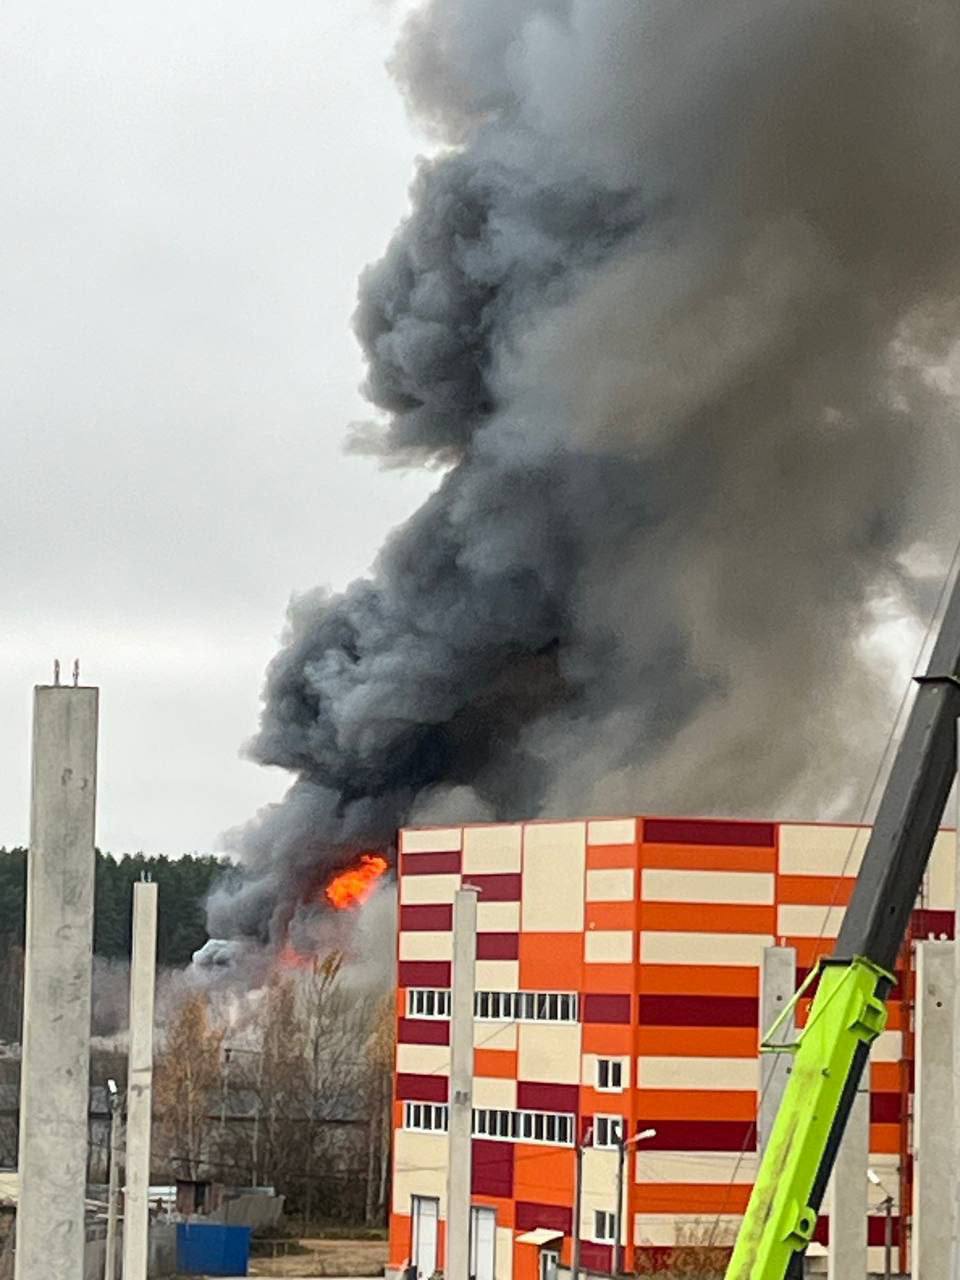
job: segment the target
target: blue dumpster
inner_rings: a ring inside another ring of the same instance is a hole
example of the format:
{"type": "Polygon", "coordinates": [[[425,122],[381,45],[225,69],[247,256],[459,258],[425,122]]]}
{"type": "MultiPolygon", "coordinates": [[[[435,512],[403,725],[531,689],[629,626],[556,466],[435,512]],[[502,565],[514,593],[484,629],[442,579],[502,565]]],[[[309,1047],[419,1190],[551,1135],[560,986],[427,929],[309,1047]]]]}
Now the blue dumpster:
{"type": "Polygon", "coordinates": [[[242,1277],[248,1274],[252,1229],[248,1227],[191,1222],[177,1224],[177,1271],[186,1275],[242,1277]]]}

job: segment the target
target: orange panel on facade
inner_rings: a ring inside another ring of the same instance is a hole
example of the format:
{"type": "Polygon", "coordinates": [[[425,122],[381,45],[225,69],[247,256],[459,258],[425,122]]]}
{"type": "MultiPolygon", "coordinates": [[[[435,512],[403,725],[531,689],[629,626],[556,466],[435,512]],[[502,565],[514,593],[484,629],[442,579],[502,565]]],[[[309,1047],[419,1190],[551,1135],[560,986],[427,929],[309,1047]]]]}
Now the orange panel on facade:
{"type": "Polygon", "coordinates": [[[412,1227],[410,1215],[391,1214],[389,1229],[389,1261],[392,1266],[402,1266],[410,1260],[412,1245],[412,1227]]]}
{"type": "Polygon", "coordinates": [[[881,1061],[870,1063],[870,1086],[873,1091],[880,1092],[899,1092],[901,1085],[901,1065],[897,1062],[885,1062],[881,1061]]]}
{"type": "Polygon", "coordinates": [[[478,1049],[474,1050],[474,1074],[476,1078],[517,1079],[517,1052],[512,1050],[478,1049]]]}
{"type": "Polygon", "coordinates": [[[870,1152],[876,1154],[899,1154],[901,1137],[900,1126],[894,1123],[870,1123],[870,1152]]]}
{"type": "Polygon", "coordinates": [[[634,1048],[634,1028],[628,1024],[586,1024],[582,1025],[582,1053],[610,1056],[623,1056],[630,1057],[634,1048]]]}
{"type": "Polygon", "coordinates": [[[699,933],[774,934],[776,927],[776,910],[774,906],[757,905],[644,902],[640,909],[641,926],[644,930],[699,933]]]}
{"type": "Polygon", "coordinates": [[[798,937],[788,936],[782,939],[781,945],[795,948],[798,967],[809,969],[815,967],[819,958],[829,956],[833,949],[835,939],[828,937],[821,938],[811,937],[798,937]]]}
{"type": "Polygon", "coordinates": [[[704,1213],[741,1213],[745,1211],[751,1190],[750,1185],[738,1184],[693,1184],[660,1182],[654,1183],[641,1182],[636,1185],[632,1206],[634,1212],[640,1214],[675,1213],[691,1214],[704,1213]]]}
{"type": "Polygon", "coordinates": [[[515,1200],[488,1196],[481,1194],[473,1194],[471,1198],[474,1204],[493,1208],[496,1212],[496,1227],[507,1227],[512,1229],[515,1224],[515,1200]]]}
{"type": "Polygon", "coordinates": [[[734,1057],[753,1058],[758,1054],[758,1030],[748,1027],[696,1028],[659,1026],[655,1027],[638,1027],[637,1032],[637,1051],[640,1056],[734,1057]]]}
{"type": "Polygon", "coordinates": [[[635,974],[635,966],[630,964],[601,964],[584,964],[582,989],[586,992],[609,993],[615,994],[630,993],[634,992],[635,974]]]}
{"type": "Polygon", "coordinates": [[[809,876],[789,875],[779,877],[777,884],[777,896],[780,904],[816,905],[831,906],[845,906],[849,903],[855,882],[852,878],[840,879],[829,876],[809,876]]]}
{"type": "Polygon", "coordinates": [[[586,918],[585,923],[586,929],[615,930],[633,930],[636,924],[637,914],[637,904],[633,901],[621,902],[588,902],[585,907],[586,918]]]}
{"type": "Polygon", "coordinates": [[[757,1112],[757,1091],[710,1090],[692,1089],[646,1090],[637,1090],[637,1112],[649,1121],[679,1118],[697,1120],[755,1120],[757,1112]]]}
{"type": "Polygon", "coordinates": [[[576,991],[581,988],[581,977],[583,966],[583,933],[520,933],[519,960],[521,989],[530,990],[562,991],[567,990],[576,991]]]}
{"type": "Polygon", "coordinates": [[[640,994],[727,996],[740,996],[757,997],[759,992],[759,969],[755,966],[730,966],[658,965],[639,965],[639,990],[640,994]]]}
{"type": "Polygon", "coordinates": [[[514,1190],[515,1200],[563,1206],[571,1206],[574,1183],[574,1154],[572,1149],[561,1149],[522,1144],[517,1144],[515,1157],[514,1190]]]}
{"type": "Polygon", "coordinates": [[[731,846],[716,847],[661,844],[643,844],[640,850],[640,865],[645,868],[714,871],[737,871],[774,872],[777,868],[777,854],[773,849],[731,846]]]}
{"type": "Polygon", "coordinates": [[[637,848],[632,845],[613,845],[609,846],[588,846],[586,857],[586,866],[588,870],[633,868],[636,864],[638,856],[637,848]]]}

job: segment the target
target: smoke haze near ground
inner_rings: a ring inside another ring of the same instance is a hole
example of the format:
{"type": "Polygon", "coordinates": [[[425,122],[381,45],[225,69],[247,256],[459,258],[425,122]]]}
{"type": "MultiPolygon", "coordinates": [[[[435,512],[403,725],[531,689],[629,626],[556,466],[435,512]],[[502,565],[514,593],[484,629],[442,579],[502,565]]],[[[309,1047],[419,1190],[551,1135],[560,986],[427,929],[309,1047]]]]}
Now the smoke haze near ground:
{"type": "Polygon", "coordinates": [[[657,811],[821,817],[856,815],[890,722],[892,661],[869,637],[893,617],[908,640],[935,597],[942,557],[957,534],[956,342],[960,333],[960,10],[945,0],[735,0],[437,0],[416,10],[396,56],[395,73],[413,111],[445,145],[416,175],[411,215],[361,282],[355,329],[368,359],[372,421],[351,428],[351,445],[394,465],[442,466],[437,492],[386,544],[372,574],[335,597],[321,590],[293,602],[283,648],[269,669],[254,759],[294,772],[292,791],[234,837],[248,872],[243,884],[211,898],[211,931],[267,939],[285,930],[304,893],[361,848],[388,848],[402,821],[657,811]]]}

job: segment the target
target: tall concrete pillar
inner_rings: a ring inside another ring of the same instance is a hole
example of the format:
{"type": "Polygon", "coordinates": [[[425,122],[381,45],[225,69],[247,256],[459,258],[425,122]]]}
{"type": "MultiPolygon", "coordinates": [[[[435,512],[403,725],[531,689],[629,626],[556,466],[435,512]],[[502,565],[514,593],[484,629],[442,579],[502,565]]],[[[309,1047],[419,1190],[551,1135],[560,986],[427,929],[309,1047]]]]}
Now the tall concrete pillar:
{"type": "Polygon", "coordinates": [[[454,905],[449,1106],[447,1215],[445,1280],[468,1280],[469,1273],[472,1152],[472,1115],[474,1052],[474,1008],[478,890],[468,887],[457,892],[454,905]]]}
{"type": "Polygon", "coordinates": [[[83,1274],[85,1232],[84,1217],[88,1136],[89,1060],[95,855],[94,851],[98,710],[96,687],[37,686],[34,697],[31,823],[28,863],[24,1005],[21,1078],[19,1151],[20,1190],[17,1220],[16,1280],[80,1280],[83,1274]]]}
{"type": "MultiPolygon", "coordinates": [[[[761,978],[760,999],[760,1035],[766,1035],[787,1006],[795,993],[796,983],[796,950],[789,947],[769,947],[764,950],[761,978]]],[[[761,1154],[765,1151],[793,1063],[793,1055],[765,1053],[760,1056],[760,1089],[758,1113],[758,1147],[761,1154]]],[[[796,1034],[795,1019],[791,1015],[775,1036],[775,1043],[784,1044],[792,1042],[796,1034]]]]}
{"type": "Polygon", "coordinates": [[[947,1229],[953,1210],[955,1166],[952,1129],[944,1118],[952,1114],[954,1036],[953,1023],[955,990],[954,943],[930,940],[916,945],[916,1010],[912,1272],[913,1280],[937,1280],[950,1274],[951,1236],[947,1229]]]}
{"type": "Polygon", "coordinates": [[[828,1248],[828,1280],[863,1280],[867,1273],[867,1239],[869,1128],[869,1094],[866,1072],[863,1086],[858,1092],[836,1160],[827,1198],[830,1218],[830,1240],[828,1248]]]}
{"type": "Polygon", "coordinates": [[[126,1178],[123,1242],[123,1280],[146,1280],[148,1256],[148,1199],[150,1175],[153,1054],[153,1027],[156,948],[157,885],[140,881],[133,888],[133,925],[130,982],[129,1045],[125,1172],[126,1178]]]}

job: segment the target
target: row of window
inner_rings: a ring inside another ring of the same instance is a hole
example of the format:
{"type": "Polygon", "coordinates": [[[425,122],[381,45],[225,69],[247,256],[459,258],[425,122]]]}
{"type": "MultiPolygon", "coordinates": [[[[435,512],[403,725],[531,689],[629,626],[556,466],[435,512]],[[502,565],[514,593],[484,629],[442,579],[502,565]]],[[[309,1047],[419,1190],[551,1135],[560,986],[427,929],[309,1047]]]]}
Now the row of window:
{"type": "MultiPolygon", "coordinates": [[[[575,1131],[575,1118],[573,1114],[479,1108],[473,1111],[472,1131],[475,1137],[530,1143],[573,1146],[575,1131]]],[[[418,1132],[446,1132],[449,1124],[449,1110],[446,1104],[419,1103],[407,1102],[404,1109],[404,1130],[418,1132]]]]}
{"type": "MultiPolygon", "coordinates": [[[[475,1017],[481,1020],[503,1022],[535,1022],[576,1023],[579,1018],[579,998],[576,993],[516,991],[477,991],[475,995],[474,1007],[475,1017]]],[[[411,1018],[430,1019],[449,1019],[451,1010],[451,993],[449,989],[412,989],[407,990],[407,1016],[411,1018]]]]}

